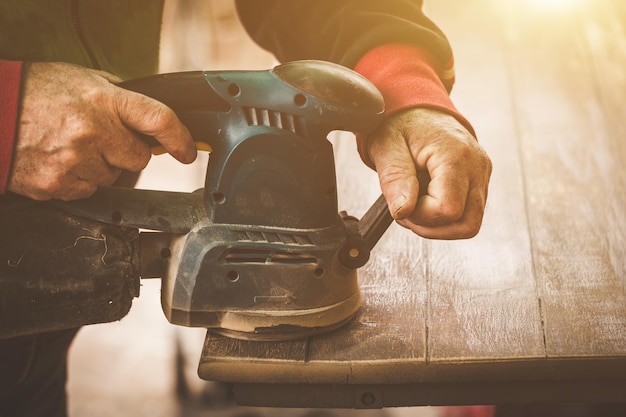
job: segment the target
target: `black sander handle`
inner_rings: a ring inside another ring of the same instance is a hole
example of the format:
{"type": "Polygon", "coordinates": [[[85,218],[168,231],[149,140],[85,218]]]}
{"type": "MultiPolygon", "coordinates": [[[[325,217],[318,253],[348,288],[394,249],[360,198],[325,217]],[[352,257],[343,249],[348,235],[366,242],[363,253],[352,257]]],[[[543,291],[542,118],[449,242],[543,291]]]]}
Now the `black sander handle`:
{"type": "MultiPolygon", "coordinates": [[[[344,212],[341,213],[348,232],[348,236],[344,245],[339,253],[340,262],[347,268],[355,269],[365,265],[369,259],[371,251],[394,220],[389,210],[385,197],[382,193],[367,211],[360,220],[348,215],[344,212]]],[[[425,171],[421,171],[417,174],[420,187],[418,198],[426,194],[430,178],[429,174],[425,171]]]]}

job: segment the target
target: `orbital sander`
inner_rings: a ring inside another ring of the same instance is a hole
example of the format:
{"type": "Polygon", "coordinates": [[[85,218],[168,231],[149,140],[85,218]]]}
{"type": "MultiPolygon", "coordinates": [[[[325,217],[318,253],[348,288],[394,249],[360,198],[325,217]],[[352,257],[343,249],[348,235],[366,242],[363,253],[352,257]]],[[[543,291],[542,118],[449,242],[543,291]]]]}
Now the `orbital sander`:
{"type": "MultiPolygon", "coordinates": [[[[188,128],[198,147],[210,152],[204,188],[190,193],[102,186],[89,199],[53,203],[73,215],[105,223],[139,230],[138,251],[142,278],[158,277],[162,279],[162,308],[168,320],[177,325],[203,327],[232,337],[254,340],[290,340],[314,335],[337,328],[350,320],[361,304],[356,270],[368,261],[371,250],[393,220],[382,194],[360,220],[339,210],[333,149],[327,137],[334,130],[366,133],[374,129],[382,118],[384,107],[382,96],[372,84],[355,72],[340,65],[322,61],[295,61],[262,71],[199,71],[161,74],[123,82],[120,86],[149,96],[168,105],[188,128]]],[[[145,138],[156,150],[158,143],[152,138],[145,138]]]]}

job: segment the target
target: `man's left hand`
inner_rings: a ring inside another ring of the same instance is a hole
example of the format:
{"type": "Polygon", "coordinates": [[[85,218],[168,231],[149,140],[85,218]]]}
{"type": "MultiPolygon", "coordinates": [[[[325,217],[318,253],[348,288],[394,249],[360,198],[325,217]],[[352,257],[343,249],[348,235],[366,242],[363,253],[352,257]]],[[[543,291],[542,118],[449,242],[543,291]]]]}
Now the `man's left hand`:
{"type": "Polygon", "coordinates": [[[440,239],[462,239],[474,237],[480,229],[485,209],[492,166],[491,161],[474,136],[452,116],[440,111],[424,108],[414,108],[391,115],[368,138],[367,150],[378,174],[381,188],[394,218],[402,226],[425,238],[440,239]],[[431,176],[427,188],[421,192],[418,177],[431,176]]]}

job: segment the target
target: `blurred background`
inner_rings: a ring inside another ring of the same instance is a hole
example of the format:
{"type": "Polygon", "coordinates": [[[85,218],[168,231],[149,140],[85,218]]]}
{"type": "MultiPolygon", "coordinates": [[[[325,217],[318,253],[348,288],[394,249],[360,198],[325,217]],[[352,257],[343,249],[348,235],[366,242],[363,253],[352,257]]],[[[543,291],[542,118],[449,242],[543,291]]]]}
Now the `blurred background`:
{"type": "MultiPolygon", "coordinates": [[[[623,29],[625,2],[604,0],[425,0],[425,11],[447,34],[455,51],[457,80],[452,96],[458,108],[473,124],[483,145],[494,161],[492,181],[493,198],[507,198],[506,191],[500,189],[499,177],[507,175],[509,150],[501,139],[505,135],[522,132],[528,116],[510,92],[527,84],[536,88],[535,102],[550,107],[548,91],[554,86],[540,75],[542,70],[559,68],[566,78],[568,70],[590,67],[584,57],[588,47],[611,58],[605,61],[610,64],[604,69],[624,81],[625,73],[619,64],[626,58],[623,29]],[[563,50],[568,45],[582,49],[582,59],[564,59],[563,50]],[[542,63],[544,69],[537,71],[530,63],[542,63]],[[515,49],[515,60],[507,53],[515,49]]],[[[89,326],[81,330],[71,350],[68,388],[70,416],[165,417],[225,416],[242,417],[266,416],[315,417],[347,416],[416,417],[441,417],[452,411],[437,407],[422,407],[375,410],[281,410],[231,406],[222,385],[201,381],[195,372],[206,331],[173,326],[167,322],[160,308],[160,281],[143,280],[140,298],[135,300],[129,315],[119,322],[89,326]]],[[[252,43],[240,26],[231,0],[167,0],[163,28],[161,72],[225,69],[268,69],[276,64],[275,58],[252,43]]],[[[139,188],[191,191],[203,186],[207,158],[204,154],[191,166],[179,165],[166,155],[154,157],[140,179],[139,188]]],[[[363,166],[354,151],[354,157],[338,166],[338,176],[347,175],[372,184],[372,195],[379,194],[374,174],[363,166]]]]}

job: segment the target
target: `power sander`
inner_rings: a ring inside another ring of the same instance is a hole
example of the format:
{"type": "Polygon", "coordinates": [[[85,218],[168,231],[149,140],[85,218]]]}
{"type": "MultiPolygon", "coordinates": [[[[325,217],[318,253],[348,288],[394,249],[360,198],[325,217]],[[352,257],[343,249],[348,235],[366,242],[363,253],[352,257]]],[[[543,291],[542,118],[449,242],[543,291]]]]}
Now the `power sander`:
{"type": "MultiPolygon", "coordinates": [[[[351,319],[361,304],[356,270],[368,261],[371,250],[393,220],[382,195],[360,220],[338,210],[336,179],[333,149],[326,136],[332,131],[369,132],[380,122],[384,108],[382,96],[372,84],[355,72],[337,64],[321,61],[295,61],[262,71],[201,71],[161,74],[123,82],[121,86],[157,99],[172,108],[187,127],[199,148],[210,152],[204,188],[191,193],[112,187],[102,187],[89,199],[55,203],[73,214],[111,224],[139,229],[141,277],[162,277],[162,308],[168,320],[177,325],[203,327],[232,337],[255,340],[288,340],[314,335],[337,328],[351,319]]],[[[159,146],[153,138],[146,138],[153,147],[159,146]]]]}

